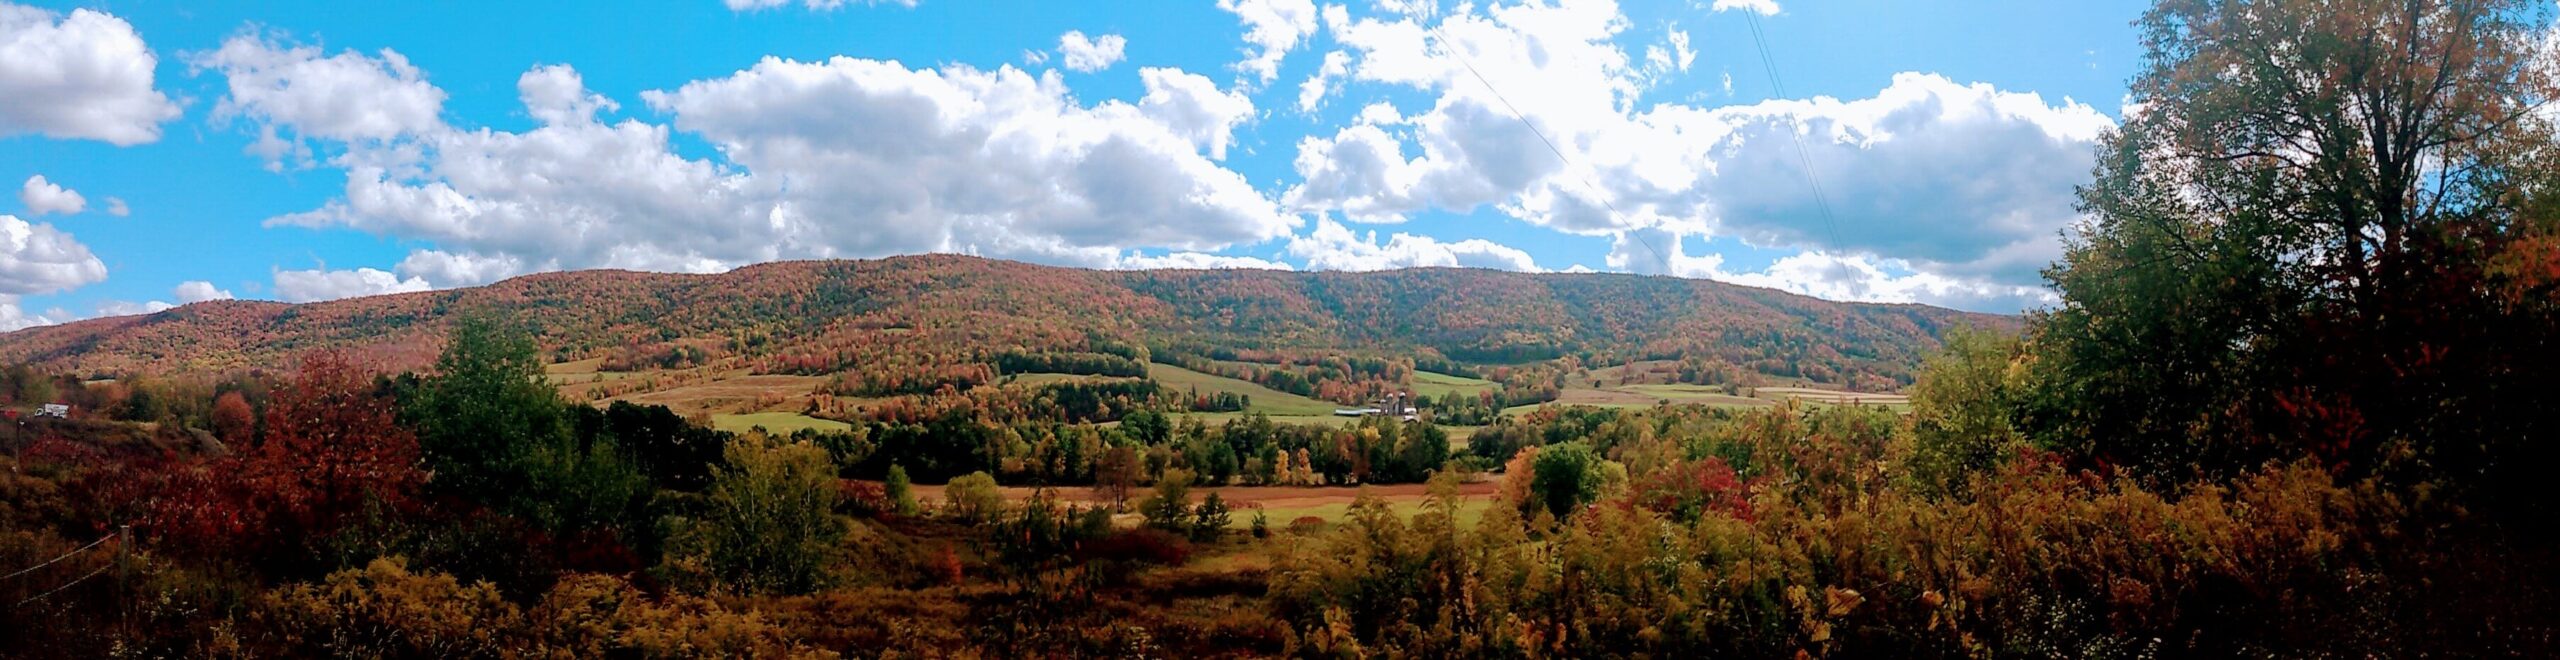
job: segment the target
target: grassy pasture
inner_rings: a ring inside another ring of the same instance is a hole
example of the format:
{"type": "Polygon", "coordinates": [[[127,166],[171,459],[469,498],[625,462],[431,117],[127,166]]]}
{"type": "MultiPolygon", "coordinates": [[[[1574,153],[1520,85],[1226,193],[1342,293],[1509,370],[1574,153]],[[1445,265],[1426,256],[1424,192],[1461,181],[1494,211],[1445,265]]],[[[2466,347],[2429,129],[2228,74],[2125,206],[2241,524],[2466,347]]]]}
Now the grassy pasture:
{"type": "MultiPolygon", "coordinates": [[[[1255,506],[1261,508],[1272,531],[1280,531],[1297,518],[1311,516],[1338,523],[1364,489],[1386,501],[1399,516],[1409,517],[1423,511],[1428,489],[1425,484],[1397,484],[1360,487],[1232,486],[1193,488],[1194,502],[1214,491],[1234,509],[1230,529],[1249,530],[1255,506]]],[[[1471,527],[1490,507],[1501,477],[1460,486],[1457,519],[1462,526],[1471,527]]],[[[1052,489],[1061,502],[1088,505],[1096,503],[1089,488],[1080,486],[1052,489]]],[[[944,504],[943,486],[918,484],[913,488],[918,503],[929,508],[944,504]]],[[[1018,504],[1029,499],[1035,489],[1024,487],[1004,487],[999,489],[1009,503],[1018,504]]],[[[1151,493],[1150,488],[1142,487],[1132,490],[1132,504],[1151,493]]]]}
{"type": "Polygon", "coordinates": [[[1149,365],[1149,375],[1170,390],[1187,392],[1195,389],[1204,394],[1223,392],[1233,392],[1249,397],[1251,404],[1247,412],[1261,412],[1275,416],[1329,416],[1338,406],[1332,403],[1278,391],[1250,382],[1190,370],[1169,364],[1155,363],[1149,365]]]}
{"type": "Polygon", "coordinates": [[[641,405],[664,405],[680,414],[746,412],[759,412],[742,408],[752,407],[759,398],[768,395],[779,395],[792,410],[797,410],[818,386],[826,382],[827,378],[816,376],[771,375],[741,375],[734,377],[654,391],[631,394],[620,398],[641,405]]]}
{"type": "Polygon", "coordinates": [[[1425,371],[1415,371],[1412,378],[1413,393],[1437,400],[1454,393],[1466,396],[1474,396],[1482,392],[1496,389],[1498,385],[1490,381],[1425,371]]]}
{"type": "Polygon", "coordinates": [[[783,412],[766,412],[761,413],[713,415],[712,420],[714,428],[735,433],[743,433],[760,426],[771,434],[786,435],[803,428],[815,429],[821,431],[841,431],[850,429],[851,425],[843,422],[809,417],[797,413],[783,412]]]}

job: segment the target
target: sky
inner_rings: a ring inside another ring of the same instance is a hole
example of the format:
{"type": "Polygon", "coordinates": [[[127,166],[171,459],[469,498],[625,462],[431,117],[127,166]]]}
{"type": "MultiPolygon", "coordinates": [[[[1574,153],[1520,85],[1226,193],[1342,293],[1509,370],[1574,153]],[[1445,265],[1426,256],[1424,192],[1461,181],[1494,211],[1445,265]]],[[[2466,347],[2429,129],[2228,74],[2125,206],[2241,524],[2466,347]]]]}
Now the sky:
{"type": "Polygon", "coordinates": [[[2098,140],[2122,115],[2127,80],[2139,62],[2138,1],[1676,0],[1455,3],[1426,0],[1127,2],[962,2],[958,0],[672,0],[648,2],[0,2],[0,331],[227,298],[303,301],[486,284],[526,273],[594,268],[713,273],[763,261],[952,252],[1076,267],[1367,270],[1422,266],[1620,272],[1714,279],[1841,300],[1908,302],[2010,314],[2054,303],[2037,272],[2058,257],[2098,140]]]}

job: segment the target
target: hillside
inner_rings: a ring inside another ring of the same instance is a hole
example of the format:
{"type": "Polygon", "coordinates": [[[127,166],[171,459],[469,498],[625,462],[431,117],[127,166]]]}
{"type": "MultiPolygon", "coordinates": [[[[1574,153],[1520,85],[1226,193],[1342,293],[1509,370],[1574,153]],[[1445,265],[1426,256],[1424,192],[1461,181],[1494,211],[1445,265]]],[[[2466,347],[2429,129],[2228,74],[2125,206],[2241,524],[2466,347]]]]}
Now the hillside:
{"type": "Polygon", "coordinates": [[[1311,376],[1453,370],[1571,358],[1591,367],[1640,360],[1716,360],[1746,371],[1875,389],[1902,385],[1945,328],[1958,324],[2014,326],[2011,318],[1919,306],[1841,303],[1708,281],[1612,274],[1532,274],[1466,269],[1417,269],[1370,273],[1249,271],[1095,271],[946,255],[871,260],[770,263],[712,275],[595,271],[537,274],[481,287],[302,304],[243,301],[208,301],[148,315],[97,319],[0,335],[0,362],[89,375],[199,373],[278,365],[311,348],[349,348],[403,368],[422,365],[437,351],[441,329],[457,314],[480,310],[530,325],[554,360],[603,358],[606,372],[718,367],[765,373],[847,375],[884,390],[927,389],[1007,353],[1113,358],[1148,349],[1158,361],[1262,373],[1256,365],[1303,370],[1311,376]],[[1380,359],[1401,367],[1365,366],[1380,359]]]}

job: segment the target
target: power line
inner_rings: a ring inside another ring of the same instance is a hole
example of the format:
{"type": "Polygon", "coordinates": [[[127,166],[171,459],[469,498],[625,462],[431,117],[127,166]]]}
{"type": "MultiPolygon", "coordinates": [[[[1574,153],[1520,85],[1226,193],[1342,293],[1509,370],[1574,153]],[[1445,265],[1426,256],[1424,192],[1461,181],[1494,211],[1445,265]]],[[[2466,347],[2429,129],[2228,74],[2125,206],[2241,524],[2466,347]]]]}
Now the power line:
{"type": "Polygon", "coordinates": [[[72,581],[45,592],[20,601],[12,608],[23,607],[28,604],[47,597],[81,583],[96,576],[117,565],[117,563],[112,561],[72,581]]]}
{"type": "MultiPolygon", "coordinates": [[[[1841,245],[1832,210],[1825,191],[1820,182],[1800,132],[1791,125],[1786,132],[1793,142],[1800,162],[1800,170],[1813,192],[1827,232],[1834,246],[1841,245]]],[[[1779,74],[1760,23],[1758,12],[1747,10],[1742,11],[1748,21],[1750,30],[1776,99],[1789,99],[1779,74]]]]}
{"type": "MultiPolygon", "coordinates": [[[[1461,50],[1450,41],[1436,23],[1429,25],[1429,30],[1470,73],[1562,162],[1568,170],[1572,168],[1571,159],[1531,121],[1477,69],[1461,50]]],[[[1626,235],[1633,237],[1662,263],[1664,273],[1674,275],[1672,261],[1638,230],[1628,230],[1626,235]]],[[[1602,205],[1610,211],[1613,219],[1625,216],[1613,206],[1606,191],[1584,173],[1582,179],[1602,205]]]]}
{"type": "Polygon", "coordinates": [[[108,535],[79,548],[74,549],[54,558],[11,574],[4,576],[0,576],[0,580],[13,579],[46,567],[89,549],[93,548],[114,537],[114,535],[108,535]]]}

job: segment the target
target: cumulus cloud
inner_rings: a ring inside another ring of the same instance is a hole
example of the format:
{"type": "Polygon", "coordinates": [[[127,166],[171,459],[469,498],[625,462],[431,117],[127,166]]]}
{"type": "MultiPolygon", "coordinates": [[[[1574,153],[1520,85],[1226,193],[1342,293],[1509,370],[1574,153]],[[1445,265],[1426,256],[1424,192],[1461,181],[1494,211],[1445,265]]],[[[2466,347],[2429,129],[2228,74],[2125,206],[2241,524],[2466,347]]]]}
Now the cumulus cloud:
{"type": "Polygon", "coordinates": [[[732,11],[758,11],[797,4],[813,11],[830,11],[854,4],[870,5],[883,4],[894,4],[909,7],[915,6],[917,0],[723,0],[724,5],[732,11]]]}
{"type": "Polygon", "coordinates": [[[14,296],[60,292],[104,280],[108,272],[102,262],[70,234],[59,230],[49,224],[31,223],[12,215],[0,214],[0,296],[14,296]]]}
{"type": "Polygon", "coordinates": [[[588,91],[580,74],[568,65],[547,65],[537,67],[520,76],[518,83],[519,96],[531,116],[544,125],[572,124],[588,121],[600,110],[618,110],[620,105],[611,99],[588,91]]]}
{"type": "Polygon", "coordinates": [[[275,293],[282,301],[297,303],[324,301],[355,297],[432,290],[432,286],[425,280],[413,277],[404,279],[390,272],[369,268],[350,270],[281,270],[274,273],[275,293]]]}
{"type": "Polygon", "coordinates": [[[1277,77],[1279,65],[1289,52],[1305,41],[1317,30],[1318,11],[1312,0],[1220,0],[1217,5],[1220,9],[1236,14],[1246,29],[1244,37],[1248,58],[1235,64],[1237,70],[1251,74],[1266,83],[1277,77]]]}
{"type": "Polygon", "coordinates": [[[106,206],[105,211],[108,215],[116,217],[125,217],[130,215],[130,210],[126,202],[120,198],[114,197],[105,198],[106,206]]]}
{"type": "Polygon", "coordinates": [[[156,300],[143,302],[136,302],[117,300],[109,300],[98,303],[93,314],[90,318],[128,316],[155,313],[176,307],[171,303],[156,300]]]}
{"type": "Polygon", "coordinates": [[[1757,245],[1872,256],[1955,279],[2033,286],[2036,269],[2059,253],[2058,232],[2076,218],[2071,189],[2087,173],[2094,139],[2113,122],[2087,105],[1915,73],[1900,74],[1873,97],[1845,101],[1826,97],[1714,108],[1640,101],[1654,80],[1694,57],[1676,29],[1660,53],[1639,64],[1616,41],[1628,24],[1612,2],[1565,2],[1465,10],[1428,24],[1414,18],[1359,18],[1327,9],[1328,30],[1354,56],[1349,78],[1423,91],[1434,103],[1392,128],[1366,120],[1304,138],[1294,165],[1302,180],[1282,195],[1293,212],[1338,212],[1357,222],[1390,222],[1427,209],[1466,212],[1489,207],[1518,220],[1568,233],[1607,237],[1638,228],[1733,236],[1757,245]],[[1828,215],[1806,180],[1798,140],[1830,202],[1828,215]]]}
{"type": "Polygon", "coordinates": [[[1302,223],[1215,160],[1232,145],[1232,130],[1253,115],[1251,102],[1196,75],[1166,68],[1142,71],[1148,93],[1138,102],[1079,103],[1056,74],[959,66],[913,70],[898,63],[840,57],[816,63],[768,58],[745,71],[641,95],[669,124],[597,118],[615,102],[585,89],[574,68],[539,66],[519,79],[520,100],[540,125],[524,132],[452,128],[428,111],[397,122],[345,121],[281,90],[322,89],[294,79],[305,74],[338,80],[363,71],[376,83],[426,86],[411,99],[445,98],[395,51],[322,57],[317,48],[274,48],[268,40],[242,37],[225,46],[236,55],[199,58],[269,82],[231,85],[249,96],[221,101],[265,132],[281,132],[344,150],[329,160],[348,174],[344,194],[313,210],[270,218],[269,226],[342,227],[428,244],[374,281],[444,287],[474,285],[533,271],[601,267],[704,273],[775,259],[865,257],[926,252],[954,252],[1106,268],[1146,250],[1206,252],[1283,237],[1302,223]],[[718,158],[686,158],[670,145],[679,129],[710,143],[718,158]]]}
{"type": "Polygon", "coordinates": [[[1713,0],[1710,10],[1715,12],[1736,11],[1743,11],[1755,13],[1764,16],[1775,16],[1782,10],[1775,0],[1713,0]]]}
{"type": "Polygon", "coordinates": [[[173,288],[173,296],[182,304],[216,300],[229,300],[235,297],[230,291],[221,289],[206,281],[185,281],[173,288]]]}
{"type": "Polygon", "coordinates": [[[10,332],[27,328],[57,324],[65,321],[49,315],[30,313],[21,308],[19,296],[0,294],[0,333],[10,332]]]}
{"type": "Polygon", "coordinates": [[[1348,53],[1341,51],[1333,51],[1326,54],[1318,71],[1301,83],[1298,104],[1299,111],[1311,113],[1322,107],[1323,102],[1332,92],[1336,81],[1348,75],[1351,59],[1348,53]]]}
{"type": "Polygon", "coordinates": [[[1625,232],[1615,236],[1606,265],[1622,271],[1707,279],[1780,290],[1832,300],[1893,303],[1917,303],[2007,314],[2057,301],[2052,291],[2039,287],[1916,271],[1907,260],[1807,251],[1780,258],[1760,271],[1736,271],[1725,269],[1722,255],[1687,256],[1679,233],[1649,228],[1625,232]]]}
{"type": "Polygon", "coordinates": [[[129,23],[115,15],[79,8],[67,14],[0,1],[0,137],[30,133],[65,139],[96,139],[120,146],[152,142],[160,138],[160,124],[179,115],[181,109],[154,86],[155,57],[129,23]]]}
{"type": "Polygon", "coordinates": [[[384,49],[372,56],[349,50],[326,56],[320,47],[287,43],[266,35],[242,34],[226,39],[219,49],[189,55],[190,66],[197,71],[218,71],[227,81],[227,92],[213,109],[217,120],[246,119],[256,124],[261,132],[249,151],[267,159],[272,169],[290,157],[307,162],[311,157],[305,139],[376,143],[443,130],[440,116],[447,93],[425,80],[423,72],[394,50],[384,49]]]}
{"type": "Polygon", "coordinates": [[[1116,34],[1108,34],[1095,38],[1088,38],[1082,31],[1070,31],[1061,35],[1058,48],[1064,67],[1079,72],[1093,72],[1102,70],[1124,59],[1125,38],[1116,34]]]}
{"type": "Polygon", "coordinates": [[[1217,255],[1195,252],[1177,252],[1155,256],[1133,255],[1122,258],[1111,267],[1121,269],[1185,269],[1198,270],[1231,269],[1294,270],[1291,264],[1253,257],[1217,255]]]}
{"type": "Polygon", "coordinates": [[[1232,138],[1234,128],[1252,117],[1255,107],[1242,92],[1222,91],[1208,78],[1176,69],[1150,67],[1141,70],[1142,81],[1146,90],[1138,105],[1141,111],[1199,148],[1206,149],[1213,159],[1224,159],[1232,138]]]}
{"type": "Polygon", "coordinates": [[[77,214],[86,208],[86,199],[77,192],[53,183],[41,175],[34,175],[25,181],[19,194],[19,199],[29,214],[39,216],[50,213],[77,214]]]}
{"type": "Polygon", "coordinates": [[[1455,242],[1444,242],[1433,237],[1398,232],[1381,242],[1374,230],[1362,236],[1332,220],[1322,220],[1309,235],[1290,238],[1285,252],[1304,261],[1311,270],[1369,271],[1413,267],[1466,267],[1528,272],[1538,272],[1533,259],[1524,251],[1482,239],[1468,239],[1455,242]]]}

